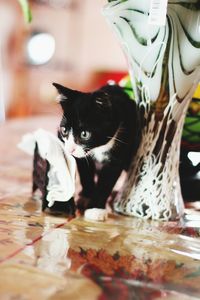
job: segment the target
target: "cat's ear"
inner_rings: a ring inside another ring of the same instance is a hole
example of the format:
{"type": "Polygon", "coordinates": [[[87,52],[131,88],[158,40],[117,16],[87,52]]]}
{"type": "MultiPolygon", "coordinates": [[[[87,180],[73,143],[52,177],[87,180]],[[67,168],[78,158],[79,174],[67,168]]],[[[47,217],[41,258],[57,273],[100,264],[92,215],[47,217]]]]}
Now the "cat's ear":
{"type": "Polygon", "coordinates": [[[107,93],[103,92],[104,93],[100,93],[95,96],[95,102],[96,106],[100,108],[101,109],[110,108],[112,106],[110,97],[107,93]]]}
{"type": "Polygon", "coordinates": [[[78,96],[80,96],[81,92],[65,87],[57,83],[52,83],[53,85],[57,90],[59,94],[57,98],[57,100],[61,105],[68,101],[72,100],[78,96]]]}

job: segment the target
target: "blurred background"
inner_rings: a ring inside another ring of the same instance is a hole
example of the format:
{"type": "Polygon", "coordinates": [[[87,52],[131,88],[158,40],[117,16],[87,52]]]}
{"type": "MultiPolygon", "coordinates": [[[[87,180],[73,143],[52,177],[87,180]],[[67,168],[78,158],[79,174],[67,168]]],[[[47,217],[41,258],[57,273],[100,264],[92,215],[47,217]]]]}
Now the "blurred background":
{"type": "Polygon", "coordinates": [[[58,82],[74,89],[79,89],[83,91],[90,91],[95,89],[102,85],[110,78],[117,80],[124,76],[127,72],[127,67],[125,59],[119,45],[101,12],[102,8],[107,1],[101,0],[35,0],[29,1],[33,18],[31,24],[26,24],[22,12],[22,10],[17,0],[0,0],[0,19],[1,24],[0,28],[1,44],[0,70],[1,98],[5,105],[6,118],[15,117],[22,117],[39,114],[54,113],[57,108],[54,100],[56,93],[55,88],[50,84],[53,82],[58,82]]]}

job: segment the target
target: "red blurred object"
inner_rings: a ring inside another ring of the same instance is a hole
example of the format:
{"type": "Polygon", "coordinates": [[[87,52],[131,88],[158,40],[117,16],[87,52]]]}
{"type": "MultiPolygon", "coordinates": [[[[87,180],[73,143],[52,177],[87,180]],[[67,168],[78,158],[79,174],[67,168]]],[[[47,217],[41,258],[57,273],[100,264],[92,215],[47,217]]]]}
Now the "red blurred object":
{"type": "Polygon", "coordinates": [[[127,72],[121,72],[123,71],[119,72],[121,71],[117,72],[105,72],[99,73],[98,77],[99,75],[98,81],[99,79],[99,84],[102,85],[106,84],[109,80],[114,80],[115,82],[119,82],[121,79],[127,75],[127,72]]]}
{"type": "Polygon", "coordinates": [[[99,88],[104,85],[106,85],[109,80],[112,80],[116,82],[117,83],[124,77],[128,74],[127,72],[123,71],[98,71],[94,73],[90,82],[85,88],[84,91],[88,91],[95,90],[99,88]]]}

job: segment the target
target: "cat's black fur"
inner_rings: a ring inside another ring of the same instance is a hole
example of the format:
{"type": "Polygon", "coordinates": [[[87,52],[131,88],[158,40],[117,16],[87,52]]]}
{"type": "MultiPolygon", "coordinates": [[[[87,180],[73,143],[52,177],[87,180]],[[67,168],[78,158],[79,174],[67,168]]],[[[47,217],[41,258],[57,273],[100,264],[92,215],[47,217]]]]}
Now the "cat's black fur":
{"type": "Polygon", "coordinates": [[[58,135],[61,140],[67,142],[68,134],[72,133],[75,144],[79,145],[84,149],[85,157],[80,158],[76,158],[78,168],[82,185],[82,196],[90,199],[88,207],[104,208],[107,200],[121,172],[128,169],[131,160],[138,146],[140,135],[140,124],[135,102],[129,98],[122,88],[117,85],[108,85],[104,86],[98,90],[91,93],[86,93],[75,91],[55,83],[53,84],[60,95],[59,101],[62,107],[63,113],[63,117],[60,124],[60,129],[58,135]],[[107,145],[102,149],[102,145],[107,145]]]}

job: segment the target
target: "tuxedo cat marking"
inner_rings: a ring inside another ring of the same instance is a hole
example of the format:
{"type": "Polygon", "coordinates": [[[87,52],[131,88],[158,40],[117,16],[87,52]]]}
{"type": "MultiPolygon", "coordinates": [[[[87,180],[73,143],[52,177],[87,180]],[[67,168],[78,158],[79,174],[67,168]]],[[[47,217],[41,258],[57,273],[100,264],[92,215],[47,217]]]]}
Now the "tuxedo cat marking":
{"type": "Polygon", "coordinates": [[[53,83],[59,94],[59,101],[63,111],[63,115],[58,133],[59,138],[65,143],[66,150],[70,152],[76,159],[78,169],[82,186],[82,196],[90,199],[88,207],[105,208],[106,201],[122,171],[127,170],[138,145],[140,137],[139,120],[135,102],[129,98],[122,88],[117,85],[107,85],[91,93],[85,93],[73,90],[56,83],[53,83]]]}

